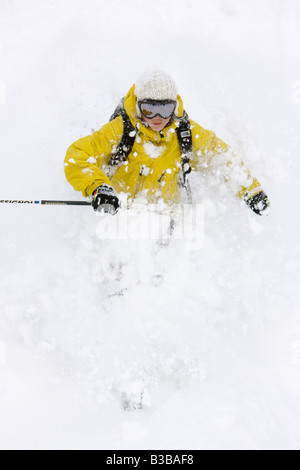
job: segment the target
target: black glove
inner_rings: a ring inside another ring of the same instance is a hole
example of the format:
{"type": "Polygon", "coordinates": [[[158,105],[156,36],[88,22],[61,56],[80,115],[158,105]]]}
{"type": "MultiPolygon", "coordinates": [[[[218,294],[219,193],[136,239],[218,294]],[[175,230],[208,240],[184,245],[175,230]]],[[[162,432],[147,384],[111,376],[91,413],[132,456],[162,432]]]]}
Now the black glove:
{"type": "Polygon", "coordinates": [[[92,205],[95,211],[107,213],[113,215],[117,213],[119,207],[120,207],[118,198],[112,187],[105,184],[98,188],[94,191],[93,196],[92,205]]]}
{"type": "Polygon", "coordinates": [[[266,194],[262,191],[247,200],[247,193],[245,196],[245,200],[246,204],[250,207],[252,211],[261,216],[263,215],[267,215],[268,211],[266,210],[270,205],[269,199],[268,198],[266,194]]]}

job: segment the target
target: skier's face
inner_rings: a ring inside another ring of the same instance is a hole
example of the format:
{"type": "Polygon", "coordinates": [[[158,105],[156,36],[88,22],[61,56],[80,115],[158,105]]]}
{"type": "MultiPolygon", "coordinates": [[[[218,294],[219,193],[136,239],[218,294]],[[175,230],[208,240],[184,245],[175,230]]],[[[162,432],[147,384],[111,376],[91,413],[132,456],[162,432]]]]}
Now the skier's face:
{"type": "Polygon", "coordinates": [[[144,120],[151,129],[157,132],[159,132],[165,128],[170,121],[171,119],[171,117],[164,119],[160,116],[158,115],[151,119],[150,119],[144,116],[143,117],[144,120]]]}

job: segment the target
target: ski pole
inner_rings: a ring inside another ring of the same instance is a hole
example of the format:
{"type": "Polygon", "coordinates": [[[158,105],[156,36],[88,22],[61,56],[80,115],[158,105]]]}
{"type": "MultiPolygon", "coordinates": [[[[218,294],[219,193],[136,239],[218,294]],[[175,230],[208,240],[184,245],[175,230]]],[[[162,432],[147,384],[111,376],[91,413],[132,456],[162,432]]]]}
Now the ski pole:
{"type": "Polygon", "coordinates": [[[76,201],[56,200],[42,200],[38,201],[24,200],[0,200],[0,204],[31,204],[38,205],[36,204],[45,205],[58,205],[79,206],[91,206],[91,202],[81,201],[76,201]]]}

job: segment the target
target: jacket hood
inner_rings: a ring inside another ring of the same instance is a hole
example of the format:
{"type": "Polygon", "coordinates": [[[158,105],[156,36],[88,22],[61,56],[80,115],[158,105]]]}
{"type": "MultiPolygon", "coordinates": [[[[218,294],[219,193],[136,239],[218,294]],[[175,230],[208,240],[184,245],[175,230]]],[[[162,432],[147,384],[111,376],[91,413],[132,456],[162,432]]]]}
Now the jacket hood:
{"type": "MultiPolygon", "coordinates": [[[[133,85],[128,92],[125,98],[124,103],[124,107],[134,127],[137,127],[141,132],[145,134],[152,139],[157,140],[157,136],[159,136],[159,133],[153,130],[146,125],[139,117],[137,113],[137,99],[135,93],[135,85],[133,85]]],[[[184,111],[183,102],[180,96],[181,95],[177,95],[177,104],[175,112],[176,114],[174,119],[170,125],[165,128],[166,130],[177,127],[176,123],[177,123],[179,119],[183,116],[184,111]]]]}

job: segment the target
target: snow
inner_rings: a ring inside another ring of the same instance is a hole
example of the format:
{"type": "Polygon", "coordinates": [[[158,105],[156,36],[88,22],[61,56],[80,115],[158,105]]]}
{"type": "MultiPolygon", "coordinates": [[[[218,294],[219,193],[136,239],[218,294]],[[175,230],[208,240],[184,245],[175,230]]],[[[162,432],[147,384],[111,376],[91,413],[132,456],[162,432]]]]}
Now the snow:
{"type": "Polygon", "coordinates": [[[156,145],[151,143],[152,142],[145,142],[143,145],[144,151],[150,158],[155,159],[159,157],[165,151],[165,147],[163,145],[159,146],[156,145]]]}
{"type": "Polygon", "coordinates": [[[91,157],[88,158],[87,161],[88,162],[93,164],[97,162],[96,158],[91,156],[91,157]]]}
{"type": "Polygon", "coordinates": [[[5,104],[5,100],[6,92],[5,82],[2,80],[0,80],[0,104],[5,104]]]}
{"type": "Polygon", "coordinates": [[[0,382],[0,448],[10,449],[299,449],[300,436],[299,205],[299,56],[300,6],[298,0],[208,1],[156,0],[150,4],[145,0],[112,0],[108,2],[92,0],[40,1],[2,0],[0,20],[0,57],[1,199],[79,199],[82,195],[75,193],[65,180],[63,159],[70,144],[107,122],[116,104],[148,65],[164,69],[174,77],[190,117],[228,143],[236,154],[242,157],[263,186],[271,201],[269,217],[257,217],[244,204],[235,201],[218,171],[193,173],[191,180],[195,202],[204,207],[204,243],[202,249],[190,249],[187,241],[173,240],[166,247],[159,247],[156,240],[101,240],[98,229],[103,217],[84,207],[1,205],[0,382]],[[122,407],[127,396],[138,396],[143,389],[144,408],[126,412],[122,407]]]}

